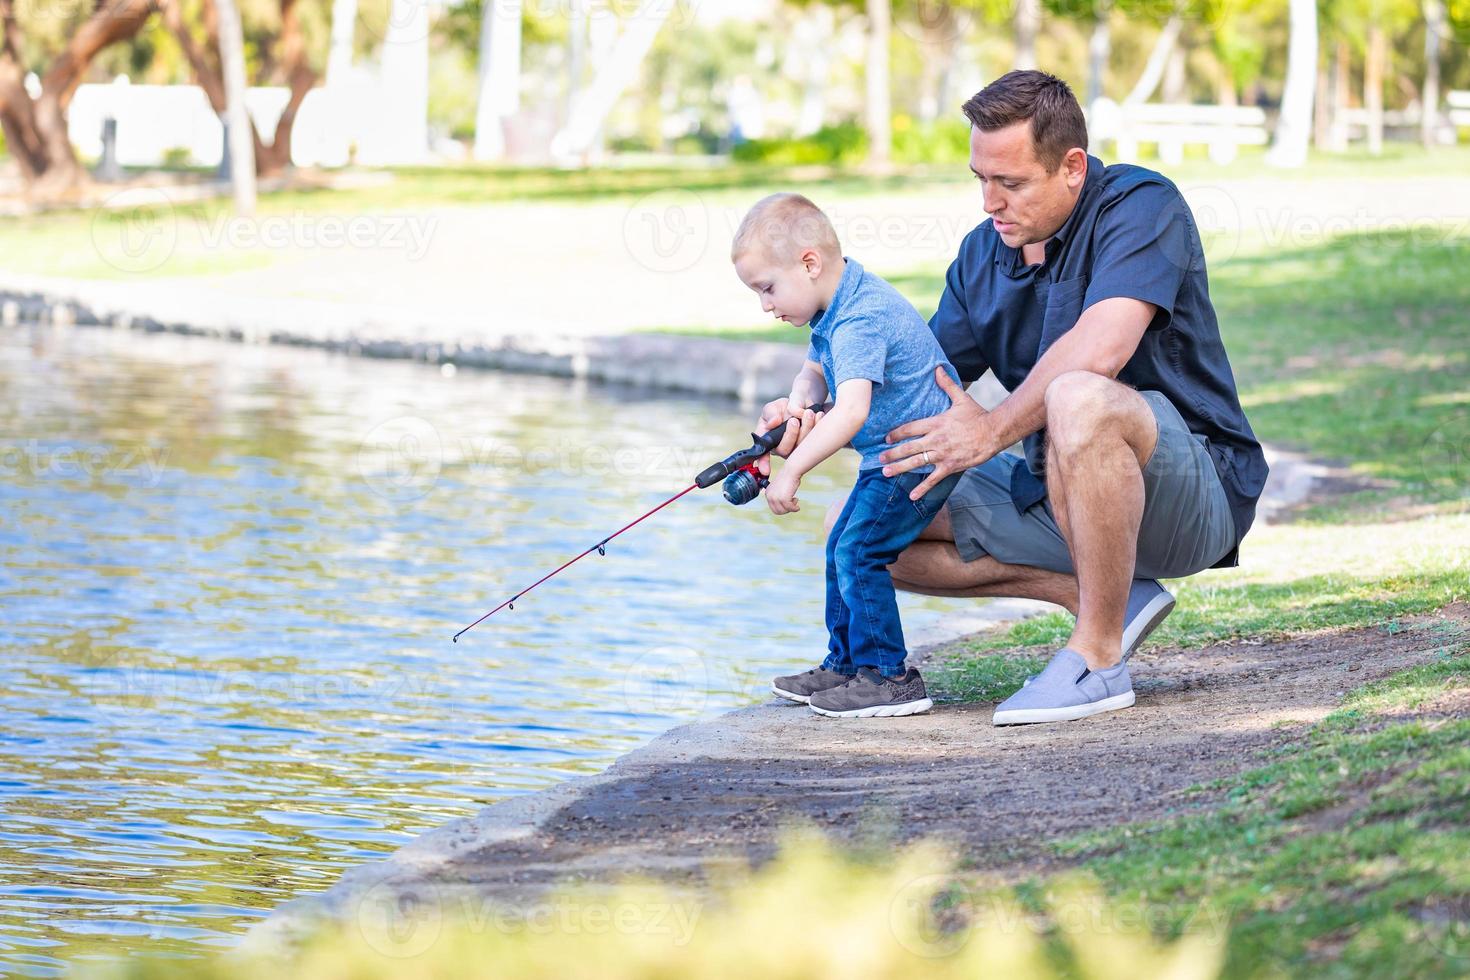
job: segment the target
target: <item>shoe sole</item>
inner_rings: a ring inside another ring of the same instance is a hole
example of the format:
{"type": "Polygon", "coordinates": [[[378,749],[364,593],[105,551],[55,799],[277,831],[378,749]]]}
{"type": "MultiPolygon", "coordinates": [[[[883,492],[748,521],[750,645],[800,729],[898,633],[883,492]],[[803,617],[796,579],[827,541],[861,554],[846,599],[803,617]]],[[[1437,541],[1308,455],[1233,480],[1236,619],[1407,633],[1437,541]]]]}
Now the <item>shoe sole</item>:
{"type": "Polygon", "coordinates": [[[994,726],[1070,721],[1132,706],[1135,702],[1135,694],[1131,690],[1122,694],[1086,704],[1052,708],[998,710],[994,713],[992,721],[994,726]]]}
{"type": "Polygon", "coordinates": [[[780,697],[785,699],[804,704],[810,703],[810,696],[797,694],[796,693],[784,690],[773,684],[771,690],[780,697]]]}
{"type": "Polygon", "coordinates": [[[925,697],[919,700],[894,704],[885,704],[841,711],[834,711],[810,705],[813,712],[828,717],[843,718],[897,717],[920,713],[932,709],[933,703],[931,698],[925,697]]]}
{"type": "Polygon", "coordinates": [[[1142,623],[1130,641],[1126,631],[1123,640],[1122,658],[1125,662],[1148,637],[1171,613],[1176,605],[1175,597],[1166,591],[1157,596],[1147,604],[1133,622],[1142,623]]]}

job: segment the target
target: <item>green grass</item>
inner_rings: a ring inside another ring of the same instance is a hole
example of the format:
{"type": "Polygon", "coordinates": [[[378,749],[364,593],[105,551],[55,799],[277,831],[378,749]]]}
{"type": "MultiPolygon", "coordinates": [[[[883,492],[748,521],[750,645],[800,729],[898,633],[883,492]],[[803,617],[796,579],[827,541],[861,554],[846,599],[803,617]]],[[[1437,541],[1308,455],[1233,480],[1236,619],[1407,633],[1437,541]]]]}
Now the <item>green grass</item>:
{"type": "Polygon", "coordinates": [[[726,340],[770,342],[807,346],[810,340],[810,332],[805,328],[782,323],[773,323],[739,328],[691,327],[671,327],[651,328],[646,332],[726,340]]]}
{"type": "Polygon", "coordinates": [[[1027,677],[1039,672],[1045,665],[1046,659],[1034,656],[1007,656],[993,654],[943,658],[937,661],[927,670],[926,679],[943,700],[970,702],[998,702],[1013,693],[1027,677]]]}
{"type": "MultiPolygon", "coordinates": [[[[1145,904],[1165,937],[1195,919],[1203,902],[1229,924],[1225,976],[1298,975],[1404,977],[1463,976],[1470,967],[1470,719],[1463,706],[1470,689],[1470,647],[1446,645],[1435,660],[1354,691],[1336,712],[1276,752],[1267,764],[1197,790],[1199,798],[1225,801],[1203,812],[1152,824],[1131,824],[1056,843],[1054,852],[1101,881],[1112,902],[1145,904]],[[1458,710],[1435,712],[1447,699],[1458,699],[1458,710]]],[[[1047,885],[1038,879],[1024,891],[1039,894],[1047,885]]]]}

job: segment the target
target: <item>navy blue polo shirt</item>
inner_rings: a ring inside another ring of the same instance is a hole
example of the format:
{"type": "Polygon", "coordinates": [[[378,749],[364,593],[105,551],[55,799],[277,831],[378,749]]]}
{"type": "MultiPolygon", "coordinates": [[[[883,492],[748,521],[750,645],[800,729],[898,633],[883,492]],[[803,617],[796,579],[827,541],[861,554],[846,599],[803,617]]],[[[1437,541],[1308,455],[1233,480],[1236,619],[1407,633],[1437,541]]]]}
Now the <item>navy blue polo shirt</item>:
{"type": "MultiPolygon", "coordinates": [[[[1128,297],[1152,303],[1158,309],[1136,351],[1119,373],[1117,379],[1139,390],[1158,390],[1170,400],[1192,433],[1204,437],[1234,515],[1237,547],[1214,567],[1238,564],[1238,545],[1250,526],[1268,473],[1264,455],[1244,414],[1209,295],[1204,253],[1191,212],[1175,185],[1158,172],[1126,164],[1106,165],[1089,155],[1087,174],[1078,201],[1062,228],[1046,243],[1043,263],[1028,267],[1020,249],[1005,245],[988,218],[967,235],[947,273],[945,289],[929,325],[966,385],[991,368],[1005,387],[1014,391],[1052,342],[1076,324],[1084,310],[1105,298],[1128,297]]],[[[1015,468],[1011,498],[1022,511],[1044,499],[1044,429],[1024,440],[1028,466],[1015,468]]]]}

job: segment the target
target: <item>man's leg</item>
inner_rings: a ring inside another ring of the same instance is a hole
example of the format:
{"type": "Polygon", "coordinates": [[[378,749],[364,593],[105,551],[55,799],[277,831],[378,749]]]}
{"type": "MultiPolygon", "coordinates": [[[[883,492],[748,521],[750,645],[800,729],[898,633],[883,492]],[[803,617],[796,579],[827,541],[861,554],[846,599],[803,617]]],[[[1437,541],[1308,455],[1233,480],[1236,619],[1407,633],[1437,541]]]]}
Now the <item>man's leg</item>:
{"type": "MultiPolygon", "coordinates": [[[[942,508],[929,525],[889,568],[896,588],[907,592],[946,597],[990,597],[1027,598],[1054,603],[1076,615],[1078,598],[1077,581],[1074,576],[1030,566],[1001,563],[989,555],[967,562],[961,558],[955,544],[948,511],[942,508]]],[[[846,502],[838,501],[827,512],[826,524],[830,533],[846,502]]]]}
{"type": "Polygon", "coordinates": [[[1052,510],[1077,570],[1078,601],[1076,626],[1067,646],[1082,655],[1091,669],[1107,668],[1119,662],[1126,606],[1135,566],[1139,529],[1145,502],[1143,471],[1157,443],[1157,422],[1148,404],[1136,391],[1107,377],[1077,370],[1057,376],[1046,390],[1047,484],[1052,510]]]}

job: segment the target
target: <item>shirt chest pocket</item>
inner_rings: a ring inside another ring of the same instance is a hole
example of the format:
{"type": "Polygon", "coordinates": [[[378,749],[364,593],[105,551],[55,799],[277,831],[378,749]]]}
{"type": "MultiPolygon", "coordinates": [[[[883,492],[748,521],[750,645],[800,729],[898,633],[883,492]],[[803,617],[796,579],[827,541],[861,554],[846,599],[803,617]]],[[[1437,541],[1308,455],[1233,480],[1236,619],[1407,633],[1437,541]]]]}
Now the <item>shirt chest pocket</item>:
{"type": "Polygon", "coordinates": [[[1075,325],[1081,314],[1086,293],[1088,278],[1086,275],[1050,284],[1046,294],[1041,336],[1037,354],[1038,359],[1062,335],[1075,325]]]}

